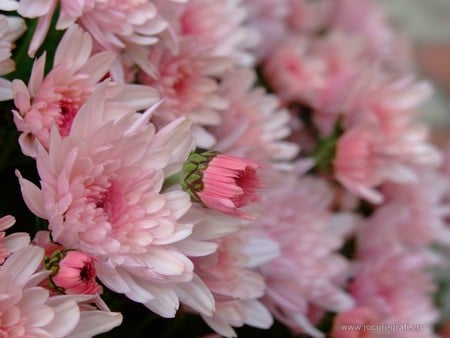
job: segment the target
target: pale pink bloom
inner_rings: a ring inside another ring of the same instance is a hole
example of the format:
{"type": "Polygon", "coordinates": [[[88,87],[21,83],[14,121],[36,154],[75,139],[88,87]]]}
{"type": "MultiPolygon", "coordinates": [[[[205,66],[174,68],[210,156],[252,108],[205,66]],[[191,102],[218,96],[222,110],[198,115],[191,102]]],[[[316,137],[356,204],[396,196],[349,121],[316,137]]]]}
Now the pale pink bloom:
{"type": "MultiPolygon", "coordinates": [[[[395,44],[399,42],[390,24],[384,8],[374,0],[338,0],[332,2],[330,6],[330,12],[333,14],[329,16],[332,29],[340,29],[345,30],[348,34],[357,35],[366,41],[368,49],[372,55],[381,58],[392,58],[399,55],[393,52],[396,48],[395,44]]],[[[395,63],[401,63],[403,60],[396,59],[395,63]]]]}
{"type": "MultiPolygon", "coordinates": [[[[15,46],[14,42],[23,34],[26,29],[25,21],[22,18],[11,16],[0,15],[0,76],[7,74],[15,70],[15,61],[11,58],[12,54],[11,51],[15,46]]],[[[11,82],[0,77],[0,102],[11,99],[12,95],[11,82]]],[[[6,2],[5,5],[9,5],[6,2]]]]}
{"type": "Polygon", "coordinates": [[[292,30],[298,32],[302,32],[310,34],[316,34],[322,30],[327,28],[331,16],[332,18],[334,14],[332,11],[333,2],[325,0],[312,1],[306,0],[289,0],[289,15],[287,19],[287,22],[292,30]]]}
{"type": "Polygon", "coordinates": [[[223,153],[253,160],[263,165],[270,164],[286,164],[287,161],[292,160],[299,150],[296,144],[286,141],[287,137],[291,134],[290,115],[286,109],[282,109],[276,96],[267,94],[263,87],[255,87],[256,74],[248,69],[237,69],[226,73],[220,84],[218,94],[229,102],[228,108],[221,112],[221,123],[217,126],[207,128],[218,141],[213,148],[223,153]]]}
{"type": "Polygon", "coordinates": [[[358,196],[362,197],[373,203],[381,203],[384,197],[375,190],[378,185],[386,181],[401,183],[417,181],[417,176],[412,167],[418,165],[437,166],[441,161],[441,154],[428,141],[428,128],[414,120],[415,109],[430,93],[430,86],[425,83],[416,83],[409,77],[396,78],[382,73],[369,72],[363,75],[361,81],[354,89],[344,109],[346,113],[343,119],[344,135],[338,140],[336,154],[334,160],[335,176],[345,187],[358,196]]]}
{"type": "Polygon", "coordinates": [[[279,47],[270,54],[264,65],[264,73],[277,94],[287,103],[292,102],[298,102],[315,109],[313,117],[315,123],[321,133],[327,135],[333,130],[334,124],[344,107],[352,88],[360,73],[370,60],[363,57],[363,43],[336,30],[321,39],[308,39],[302,35],[292,36],[284,39],[279,47]]]}
{"type": "Polygon", "coordinates": [[[357,196],[362,197],[371,202],[376,203],[381,203],[383,199],[382,194],[374,188],[383,182],[383,178],[378,170],[381,166],[380,160],[377,156],[377,150],[376,146],[380,141],[381,135],[369,128],[353,128],[342,135],[337,141],[335,157],[333,161],[335,177],[342,185],[357,196]]]}
{"type": "Polygon", "coordinates": [[[172,287],[173,283],[190,281],[193,277],[193,265],[183,252],[173,247],[173,244],[189,236],[193,225],[177,221],[191,206],[189,195],[180,190],[160,192],[166,175],[171,175],[180,170],[193,146],[189,122],[184,119],[177,120],[155,133],[154,125],[147,123],[151,109],[144,114],[129,113],[116,120],[111,120],[107,102],[107,84],[98,88],[74,118],[70,134],[63,139],[53,127],[48,150],[39,147],[37,162],[41,183],[41,188],[20,177],[23,196],[28,206],[37,215],[48,220],[53,239],[65,247],[83,251],[95,258],[98,278],[111,290],[126,294],[130,299],[142,303],[150,309],[166,317],[174,316],[180,302],[172,287]]]}
{"type": "Polygon", "coordinates": [[[264,63],[263,68],[264,74],[270,85],[279,96],[283,103],[293,102],[291,101],[304,102],[310,98],[313,92],[324,85],[325,64],[310,53],[310,42],[305,37],[292,35],[284,39],[277,48],[275,48],[264,63]]]}
{"type": "Polygon", "coordinates": [[[421,325],[421,329],[413,332],[401,330],[376,332],[375,337],[384,337],[388,336],[393,338],[408,337],[404,334],[410,333],[417,337],[433,337],[432,328],[438,317],[438,313],[430,296],[436,289],[429,268],[443,261],[434,253],[425,249],[407,250],[398,246],[381,246],[377,252],[373,252],[370,256],[356,261],[355,277],[350,285],[350,291],[355,300],[358,307],[369,307],[375,317],[373,324],[400,325],[404,324],[421,325]]]}
{"type": "MultiPolygon", "coordinates": [[[[57,270],[49,278],[58,290],[61,289],[66,294],[95,294],[101,292],[101,286],[95,281],[96,276],[95,261],[92,257],[80,251],[72,250],[61,252],[65,256],[49,268],[55,266],[57,270]]],[[[55,256],[49,258],[51,259],[55,256]]]]}
{"type": "Polygon", "coordinates": [[[376,333],[376,331],[366,330],[364,329],[364,325],[371,325],[375,324],[376,316],[370,308],[364,307],[357,307],[337,314],[333,322],[333,328],[331,334],[331,338],[369,338],[373,337],[376,333]]]}
{"type": "Polygon", "coordinates": [[[29,244],[30,238],[27,233],[12,233],[7,236],[5,230],[9,229],[15,222],[15,218],[11,215],[0,217],[0,264],[2,264],[7,257],[12,253],[29,244]]]}
{"type": "Polygon", "coordinates": [[[367,221],[366,225],[358,231],[358,241],[359,255],[370,256],[372,251],[376,251],[380,248],[393,247],[397,245],[419,248],[438,243],[448,246],[450,245],[450,230],[445,222],[450,215],[450,206],[446,203],[445,198],[449,188],[449,183],[437,171],[430,168],[416,168],[415,171],[418,178],[418,182],[406,184],[385,183],[381,189],[385,198],[385,203],[378,207],[367,221]]]}
{"type": "Polygon", "coordinates": [[[18,12],[23,16],[29,18],[38,18],[38,24],[28,51],[29,55],[33,56],[46,37],[55,9],[59,5],[60,10],[56,29],[66,29],[76,22],[91,34],[97,46],[104,50],[109,50],[117,52],[131,46],[145,46],[155,44],[158,40],[156,35],[165,29],[167,24],[158,14],[156,8],[150,0],[106,0],[102,1],[90,0],[73,1],[69,0],[20,0],[18,12]]]}
{"type": "Polygon", "coordinates": [[[316,309],[338,312],[347,310],[353,307],[354,303],[351,297],[341,288],[350,274],[350,267],[346,259],[336,251],[342,247],[347,236],[356,224],[354,215],[342,213],[332,214],[329,209],[334,197],[329,186],[321,179],[309,177],[297,178],[294,174],[284,174],[273,174],[272,180],[268,180],[269,187],[261,191],[261,216],[254,221],[258,229],[265,231],[270,238],[280,245],[281,255],[261,267],[267,285],[265,301],[276,318],[294,330],[303,332],[316,337],[324,336],[314,325],[309,317],[311,310],[316,309]]]}
{"type": "MultiPolygon", "coordinates": [[[[156,45],[150,50],[148,58],[156,73],[151,76],[145,73],[141,73],[140,82],[155,88],[163,100],[162,104],[151,120],[159,126],[163,126],[181,116],[189,117],[194,123],[197,128],[210,125],[217,125],[221,122],[219,112],[227,107],[227,102],[217,93],[218,85],[217,79],[230,65],[229,59],[225,58],[212,56],[210,51],[195,40],[183,39],[177,52],[172,52],[161,44],[156,45]]],[[[197,142],[200,147],[209,148],[213,142],[212,137],[207,135],[205,131],[197,130],[197,142]]]]}
{"type": "MultiPolygon", "coordinates": [[[[169,20],[172,30],[178,35],[192,38],[199,45],[211,49],[211,55],[231,58],[240,65],[252,65],[254,58],[250,50],[255,47],[259,41],[259,37],[256,32],[246,25],[247,13],[242,0],[189,0],[188,2],[172,11],[169,20]]],[[[163,0],[162,1],[160,7],[167,6],[163,0]]]]}
{"type": "Polygon", "coordinates": [[[0,304],[1,321],[0,330],[4,335],[11,337],[22,337],[26,336],[35,337],[86,337],[108,331],[121,324],[122,316],[118,313],[114,313],[95,310],[83,311],[78,302],[85,302],[90,300],[90,296],[50,296],[47,290],[38,286],[39,282],[48,274],[37,271],[42,261],[44,254],[44,249],[33,246],[26,246],[10,256],[0,268],[0,293],[2,297],[0,304]]]}
{"type": "Polygon", "coordinates": [[[235,216],[246,218],[252,218],[244,213],[241,209],[250,203],[258,200],[256,189],[262,187],[262,183],[256,171],[260,166],[256,163],[252,161],[222,154],[218,154],[209,161],[206,169],[203,171],[202,184],[202,189],[196,194],[203,204],[209,208],[216,210],[235,216]]]}
{"type": "Polygon", "coordinates": [[[262,37],[259,44],[253,49],[253,53],[256,55],[258,61],[262,60],[276,48],[279,40],[289,33],[286,21],[290,9],[289,4],[289,0],[245,0],[243,3],[248,13],[248,24],[262,37]]]}
{"type": "MultiPolygon", "coordinates": [[[[14,113],[14,120],[18,130],[22,133],[19,140],[23,153],[32,157],[36,157],[36,138],[44,147],[48,147],[51,127],[56,124],[60,133],[63,137],[69,134],[73,120],[80,108],[86,101],[100,81],[106,76],[114,60],[114,54],[110,52],[103,52],[91,56],[92,48],[92,41],[89,35],[73,24],[67,31],[58,46],[55,56],[53,67],[49,73],[44,77],[45,55],[37,59],[33,67],[28,86],[22,80],[13,80],[13,87],[14,101],[17,109],[14,113]]],[[[153,89],[144,86],[128,85],[121,85],[110,83],[109,103],[112,117],[116,117],[128,111],[133,111],[146,108],[157,100],[156,94],[153,89]]]]}
{"type": "Polygon", "coordinates": [[[196,276],[207,286],[215,300],[215,309],[211,312],[206,312],[197,306],[195,309],[202,317],[210,327],[220,334],[227,337],[236,337],[233,327],[240,327],[245,324],[261,328],[267,328],[271,326],[273,320],[267,308],[258,299],[263,296],[265,285],[263,277],[254,269],[279,254],[277,245],[262,233],[247,227],[242,227],[238,219],[230,217],[208,209],[197,207],[189,211],[189,218],[195,217],[201,221],[194,221],[195,225],[192,236],[185,240],[196,241],[207,241],[215,245],[216,249],[207,256],[195,254],[193,259],[196,276]]]}

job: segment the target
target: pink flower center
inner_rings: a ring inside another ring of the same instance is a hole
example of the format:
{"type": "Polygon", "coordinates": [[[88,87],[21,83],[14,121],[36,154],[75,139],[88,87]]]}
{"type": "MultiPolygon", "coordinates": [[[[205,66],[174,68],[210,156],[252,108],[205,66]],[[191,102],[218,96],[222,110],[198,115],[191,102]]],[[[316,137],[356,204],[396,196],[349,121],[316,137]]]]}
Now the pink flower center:
{"type": "Polygon", "coordinates": [[[79,107],[72,99],[68,98],[64,98],[60,100],[59,104],[61,112],[60,113],[60,117],[58,125],[61,136],[65,137],[65,136],[69,135],[72,123],[79,109],[79,107]]]}
{"type": "Polygon", "coordinates": [[[111,180],[106,187],[96,187],[97,192],[91,197],[97,209],[102,209],[107,218],[110,223],[115,223],[120,217],[123,214],[126,207],[122,193],[118,186],[117,182],[111,180]]]}
{"type": "Polygon", "coordinates": [[[238,187],[242,188],[243,194],[236,195],[232,197],[232,201],[237,208],[241,207],[247,204],[252,201],[256,198],[256,187],[258,186],[259,182],[256,171],[253,167],[247,166],[245,169],[240,171],[235,179],[235,182],[238,187]]]}
{"type": "Polygon", "coordinates": [[[96,271],[94,266],[92,263],[88,263],[84,265],[80,272],[80,280],[87,284],[88,283],[95,279],[96,273],[96,271]]]}

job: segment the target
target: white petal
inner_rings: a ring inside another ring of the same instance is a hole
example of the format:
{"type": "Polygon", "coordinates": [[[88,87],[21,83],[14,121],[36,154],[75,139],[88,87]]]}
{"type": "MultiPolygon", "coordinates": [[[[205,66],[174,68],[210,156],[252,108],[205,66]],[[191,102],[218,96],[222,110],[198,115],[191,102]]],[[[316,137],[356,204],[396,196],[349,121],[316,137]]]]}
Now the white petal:
{"type": "Polygon", "coordinates": [[[19,179],[20,186],[23,198],[27,206],[33,213],[39,217],[46,219],[46,215],[45,211],[42,191],[38,187],[28,180],[23,178],[18,170],[15,171],[16,175],[19,179]]]}
{"type": "Polygon", "coordinates": [[[4,264],[0,267],[0,271],[6,272],[11,279],[20,285],[24,285],[36,270],[41,263],[44,255],[44,251],[42,248],[34,246],[26,246],[10,256],[9,257],[4,264]]]}
{"type": "Polygon", "coordinates": [[[53,297],[49,299],[48,304],[54,309],[55,317],[52,322],[48,325],[44,327],[47,331],[53,334],[54,338],[64,337],[73,330],[76,326],[79,320],[80,316],[80,310],[77,303],[73,300],[71,300],[66,297],[53,297]]]}
{"type": "Polygon", "coordinates": [[[200,313],[207,316],[211,316],[215,308],[215,302],[213,297],[210,291],[204,283],[198,276],[194,275],[192,282],[182,283],[176,286],[176,291],[179,298],[181,302],[189,306],[200,313]]]}
{"type": "Polygon", "coordinates": [[[65,337],[70,338],[81,338],[92,337],[98,334],[109,331],[115,327],[121,325],[123,319],[122,314],[114,312],[94,311],[81,311],[80,319],[78,324],[76,328],[65,337]]]}

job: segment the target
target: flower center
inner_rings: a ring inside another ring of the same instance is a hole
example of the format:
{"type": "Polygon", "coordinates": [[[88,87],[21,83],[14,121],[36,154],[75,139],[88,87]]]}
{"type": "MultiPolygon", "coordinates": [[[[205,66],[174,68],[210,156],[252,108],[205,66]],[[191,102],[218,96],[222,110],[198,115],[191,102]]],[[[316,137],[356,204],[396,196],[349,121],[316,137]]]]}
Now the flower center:
{"type": "Polygon", "coordinates": [[[68,98],[64,98],[60,100],[59,105],[61,110],[59,123],[58,125],[60,133],[63,137],[67,136],[70,132],[71,126],[74,119],[79,109],[79,107],[72,99],[68,98]]]}
{"type": "Polygon", "coordinates": [[[125,205],[124,198],[122,193],[118,186],[117,182],[111,180],[107,186],[102,188],[97,187],[97,192],[91,196],[95,205],[97,209],[102,209],[107,218],[110,223],[113,223],[117,221],[123,213],[126,206],[125,205]]]}

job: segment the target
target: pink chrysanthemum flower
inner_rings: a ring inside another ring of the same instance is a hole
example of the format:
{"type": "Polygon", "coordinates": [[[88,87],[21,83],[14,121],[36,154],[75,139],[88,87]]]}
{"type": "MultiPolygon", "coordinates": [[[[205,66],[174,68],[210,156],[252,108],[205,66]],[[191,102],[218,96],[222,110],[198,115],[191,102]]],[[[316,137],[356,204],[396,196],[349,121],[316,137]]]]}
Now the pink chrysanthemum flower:
{"type": "Polygon", "coordinates": [[[334,121],[338,119],[338,114],[343,112],[344,104],[348,98],[350,90],[354,85],[358,75],[370,60],[363,56],[363,44],[358,40],[336,31],[319,40],[307,39],[302,35],[292,36],[282,41],[281,45],[270,55],[264,65],[264,72],[269,82],[284,102],[298,102],[313,108],[318,111],[313,116],[317,126],[322,133],[327,134],[332,130],[334,121]],[[332,115],[332,123],[328,122],[328,115],[332,115]]]}
{"type": "Polygon", "coordinates": [[[439,243],[450,247],[450,230],[447,225],[447,219],[450,215],[450,208],[445,199],[450,184],[434,168],[416,168],[415,170],[418,181],[414,183],[404,184],[387,183],[383,185],[381,190],[385,198],[385,202],[377,208],[367,221],[366,225],[360,229],[358,236],[359,241],[358,246],[360,256],[371,256],[371,252],[383,247],[394,247],[400,243],[412,248],[419,248],[439,243]]]}
{"type": "Polygon", "coordinates": [[[366,307],[357,307],[340,313],[338,313],[333,322],[333,328],[330,334],[331,338],[371,338],[375,334],[376,330],[366,330],[366,328],[371,327],[367,325],[374,325],[376,321],[376,317],[374,313],[370,308],[366,307]]]}
{"type": "Polygon", "coordinates": [[[18,17],[0,15],[0,101],[4,101],[12,98],[11,82],[1,77],[1,76],[9,73],[15,70],[15,64],[11,57],[12,55],[11,50],[15,47],[14,43],[23,33],[26,29],[25,21],[18,17]]]}
{"type": "Polygon", "coordinates": [[[214,149],[232,155],[253,160],[263,165],[274,163],[285,164],[295,156],[299,150],[297,145],[285,140],[291,133],[290,123],[291,119],[289,112],[281,107],[276,97],[266,93],[262,87],[254,87],[256,76],[254,72],[246,69],[241,69],[227,72],[220,84],[218,94],[229,101],[229,107],[221,113],[222,121],[220,125],[207,128],[218,139],[214,149]]]}
{"type": "MultiPolygon", "coordinates": [[[[212,316],[201,315],[207,324],[217,332],[226,337],[237,337],[232,327],[240,327],[245,324],[256,327],[266,329],[272,325],[273,320],[269,310],[258,300],[264,295],[265,285],[263,275],[249,268],[250,256],[245,250],[249,238],[241,238],[239,232],[228,236],[218,241],[218,250],[214,254],[194,260],[197,275],[203,280],[216,299],[214,312],[212,316]]],[[[264,245],[268,243],[273,249],[274,245],[270,240],[266,239],[267,243],[261,240],[259,244],[264,245]]],[[[249,254],[257,254],[260,252],[252,252],[249,254]]]]}
{"type": "Polygon", "coordinates": [[[259,40],[259,36],[249,27],[245,25],[247,14],[241,0],[190,0],[183,7],[182,11],[176,22],[177,27],[176,32],[181,35],[191,37],[200,45],[212,48],[212,54],[216,56],[229,57],[233,58],[236,62],[242,65],[249,65],[253,63],[254,59],[249,50],[258,44],[259,40]]]}
{"type": "Polygon", "coordinates": [[[178,222],[180,218],[191,206],[189,197],[184,191],[174,190],[162,193],[161,189],[166,175],[170,175],[179,170],[193,147],[189,121],[182,119],[177,120],[155,133],[154,125],[148,123],[149,109],[144,115],[132,113],[111,121],[107,103],[107,85],[103,84],[75,116],[69,136],[62,138],[53,127],[48,150],[40,146],[37,158],[37,164],[41,182],[41,188],[20,177],[21,186],[26,203],[37,215],[48,220],[53,239],[65,247],[84,251],[95,258],[98,278],[113,291],[125,294],[131,299],[142,303],[150,309],[166,317],[174,316],[180,302],[172,287],[173,283],[190,281],[193,277],[193,263],[173,244],[189,236],[193,225],[178,222]]]}
{"type": "Polygon", "coordinates": [[[350,274],[349,264],[345,258],[336,252],[341,248],[347,235],[355,225],[355,218],[350,214],[331,214],[329,209],[333,197],[328,185],[322,180],[309,177],[298,179],[292,175],[273,174],[270,186],[261,192],[261,207],[263,211],[260,218],[254,221],[258,229],[262,230],[280,246],[281,255],[259,268],[267,283],[265,301],[276,318],[296,331],[304,332],[315,337],[322,337],[322,333],[315,327],[309,315],[314,308],[336,312],[350,309],[354,304],[352,299],[341,287],[350,274]]]}
{"type": "Polygon", "coordinates": [[[215,308],[210,312],[198,307],[189,307],[200,314],[209,326],[222,335],[228,337],[236,337],[233,327],[239,327],[245,324],[262,328],[268,328],[272,322],[271,315],[259,299],[264,293],[265,284],[263,278],[254,268],[277,256],[279,253],[277,244],[270,240],[263,233],[252,230],[248,227],[243,228],[239,219],[225,215],[219,212],[197,206],[190,210],[187,216],[195,225],[192,235],[186,241],[194,241],[200,244],[191,247],[202,248],[200,252],[191,251],[195,268],[196,278],[190,283],[195,285],[202,281],[210,291],[215,301],[215,308]],[[209,250],[209,254],[205,256],[205,249],[209,250]],[[214,244],[214,250],[207,248],[214,244]]]}
{"type": "MultiPolygon", "coordinates": [[[[53,124],[57,125],[60,133],[63,137],[69,134],[73,120],[81,106],[84,104],[95,88],[99,81],[107,75],[109,69],[114,61],[114,54],[107,52],[99,53],[91,56],[92,48],[92,41],[89,35],[75,25],[68,29],[57,48],[53,67],[48,74],[44,77],[45,55],[37,59],[33,67],[28,86],[20,80],[13,80],[13,91],[15,104],[17,109],[14,113],[14,120],[18,130],[22,132],[19,141],[24,154],[34,157],[36,156],[36,149],[35,138],[45,147],[48,147],[50,132],[53,124]]],[[[156,94],[153,89],[144,86],[128,85],[120,85],[111,83],[110,95],[111,118],[116,117],[125,112],[146,108],[157,100],[156,94]]]]}
{"type": "Polygon", "coordinates": [[[375,74],[370,72],[364,75],[360,84],[354,90],[351,97],[346,105],[343,121],[344,134],[338,139],[334,161],[335,176],[345,187],[355,194],[373,203],[382,203],[383,195],[375,189],[382,183],[388,181],[400,183],[417,181],[417,176],[411,167],[424,165],[437,166],[441,161],[441,154],[428,141],[428,129],[414,120],[415,108],[429,96],[431,87],[426,83],[414,83],[411,78],[392,79],[384,74],[375,74]]]}
{"type": "Polygon", "coordinates": [[[181,116],[189,117],[199,129],[195,130],[198,145],[206,148],[210,147],[214,141],[205,131],[199,130],[200,126],[216,125],[220,123],[220,117],[219,112],[227,107],[227,102],[217,93],[218,85],[217,79],[230,65],[229,59],[225,58],[212,56],[210,52],[194,40],[183,39],[180,43],[179,51],[173,52],[159,44],[151,49],[149,55],[149,60],[157,73],[151,76],[142,72],[140,78],[141,83],[154,87],[158,92],[163,101],[159,109],[154,115],[152,120],[159,126],[163,126],[181,116]]]}
{"type": "Polygon", "coordinates": [[[15,222],[15,218],[9,215],[0,218],[0,264],[2,264],[7,257],[12,253],[29,244],[30,238],[27,233],[11,233],[10,235],[6,236],[5,230],[9,229],[15,222]]]}
{"type": "Polygon", "coordinates": [[[60,5],[60,11],[56,27],[58,29],[66,29],[76,22],[92,35],[97,45],[103,50],[109,50],[117,52],[128,46],[152,45],[159,40],[154,36],[165,29],[167,24],[158,14],[156,8],[150,0],[108,0],[104,1],[86,0],[79,1],[65,0],[42,0],[37,3],[33,0],[20,0],[18,12],[23,16],[29,18],[39,18],[37,28],[28,51],[29,55],[33,56],[46,37],[56,6],[60,5]]]}
{"type": "Polygon", "coordinates": [[[253,54],[257,56],[257,61],[263,59],[275,49],[280,39],[288,33],[288,28],[286,23],[286,19],[289,14],[290,7],[289,4],[289,0],[246,0],[243,3],[248,13],[248,25],[257,31],[261,37],[260,42],[253,50],[253,54]]]}
{"type": "MultiPolygon", "coordinates": [[[[350,287],[350,291],[355,300],[357,306],[369,308],[373,313],[372,324],[401,325],[406,323],[420,326],[420,330],[413,331],[414,337],[432,337],[433,324],[438,320],[438,312],[429,295],[436,290],[429,269],[443,261],[434,253],[425,249],[413,250],[407,250],[398,244],[394,247],[387,247],[383,246],[369,256],[357,261],[355,275],[350,287]]],[[[405,338],[405,331],[398,330],[387,332],[390,338],[405,338]]]]}
{"type": "Polygon", "coordinates": [[[33,246],[26,246],[10,256],[0,268],[0,293],[2,297],[0,304],[0,316],[1,320],[0,331],[4,336],[13,337],[89,337],[110,330],[121,323],[122,317],[119,313],[115,313],[93,310],[83,311],[79,305],[79,301],[87,301],[91,298],[84,296],[50,296],[48,291],[37,285],[47,274],[37,271],[42,261],[44,254],[44,249],[33,246]]]}

